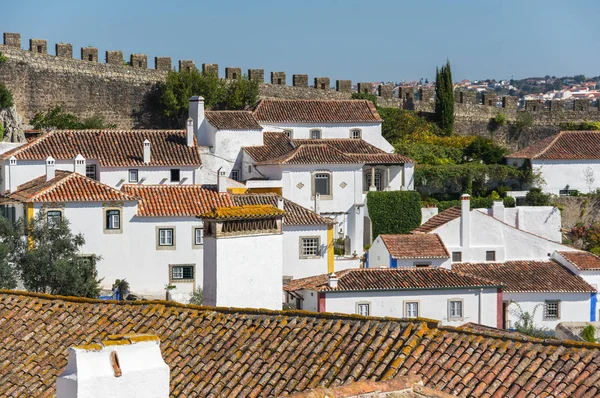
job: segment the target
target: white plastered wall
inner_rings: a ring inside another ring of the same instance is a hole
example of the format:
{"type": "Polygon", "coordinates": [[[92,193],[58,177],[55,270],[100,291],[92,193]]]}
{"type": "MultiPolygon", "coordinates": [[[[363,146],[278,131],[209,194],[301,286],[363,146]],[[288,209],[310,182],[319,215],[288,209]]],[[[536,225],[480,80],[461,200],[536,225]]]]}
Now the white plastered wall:
{"type": "Polygon", "coordinates": [[[283,251],[284,255],[283,268],[283,276],[289,276],[295,279],[327,273],[328,269],[327,258],[327,225],[317,226],[296,226],[284,224],[283,231],[283,251]],[[301,258],[300,245],[300,239],[303,237],[318,237],[320,241],[320,256],[317,258],[301,258]]]}

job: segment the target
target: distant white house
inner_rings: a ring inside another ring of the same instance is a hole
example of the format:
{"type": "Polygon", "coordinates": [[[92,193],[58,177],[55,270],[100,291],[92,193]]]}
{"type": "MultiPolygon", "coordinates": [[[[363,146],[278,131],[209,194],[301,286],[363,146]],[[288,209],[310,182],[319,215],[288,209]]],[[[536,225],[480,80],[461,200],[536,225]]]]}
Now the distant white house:
{"type": "Polygon", "coordinates": [[[294,303],[298,309],[319,312],[333,312],[385,317],[412,318],[420,317],[440,320],[443,324],[457,326],[471,322],[493,327],[500,327],[498,316],[501,303],[500,283],[438,267],[432,268],[405,268],[391,269],[355,269],[345,270],[335,274],[323,275],[294,280],[283,286],[289,302],[294,303]]]}
{"type": "Polygon", "coordinates": [[[514,328],[520,317],[521,312],[526,312],[533,316],[533,321],[535,325],[553,330],[559,322],[574,322],[590,320],[590,313],[592,309],[591,298],[596,296],[596,289],[579,276],[557,262],[552,260],[545,261],[509,261],[502,263],[459,263],[453,264],[452,269],[459,272],[499,282],[504,286],[500,295],[502,304],[502,308],[499,317],[502,321],[502,328],[514,328]]]}
{"type": "Polygon", "coordinates": [[[449,269],[451,268],[450,255],[439,236],[436,234],[381,234],[376,238],[366,254],[366,268],[373,268],[430,267],[443,267],[449,269]]]}
{"type": "Polygon", "coordinates": [[[534,172],[538,172],[545,182],[539,186],[546,192],[559,195],[569,195],[576,191],[587,193],[600,187],[600,131],[563,131],[553,136],[548,137],[532,145],[506,156],[507,164],[519,167],[528,159],[534,172]]]}

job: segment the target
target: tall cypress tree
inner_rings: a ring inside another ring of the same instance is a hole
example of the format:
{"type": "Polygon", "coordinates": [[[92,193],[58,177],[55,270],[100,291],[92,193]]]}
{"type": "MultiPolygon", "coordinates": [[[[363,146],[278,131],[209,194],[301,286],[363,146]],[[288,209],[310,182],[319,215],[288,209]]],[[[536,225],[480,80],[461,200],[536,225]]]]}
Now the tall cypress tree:
{"type": "Polygon", "coordinates": [[[435,100],[435,114],[438,125],[444,133],[446,135],[452,135],[454,123],[454,95],[450,63],[448,60],[445,66],[444,64],[439,70],[436,66],[436,87],[435,100]]]}

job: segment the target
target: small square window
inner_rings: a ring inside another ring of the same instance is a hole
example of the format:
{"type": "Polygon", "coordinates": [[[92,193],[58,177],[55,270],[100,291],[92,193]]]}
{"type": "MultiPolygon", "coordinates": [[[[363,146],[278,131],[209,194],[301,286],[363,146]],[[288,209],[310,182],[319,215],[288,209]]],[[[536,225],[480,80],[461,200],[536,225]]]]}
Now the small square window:
{"type": "Polygon", "coordinates": [[[310,138],[313,139],[321,139],[321,130],[311,130],[310,133],[310,138]]]}
{"type": "Polygon", "coordinates": [[[426,268],[430,267],[430,264],[426,263],[416,263],[414,264],[416,268],[426,268]]]}
{"type": "Polygon", "coordinates": [[[354,130],[351,130],[350,138],[355,139],[360,139],[361,137],[361,130],[357,129],[352,129],[354,130]]]}
{"type": "Polygon", "coordinates": [[[496,261],[496,252],[494,251],[486,251],[486,261],[491,262],[496,261]]]}
{"type": "Polygon", "coordinates": [[[557,299],[552,301],[545,301],[544,314],[544,318],[547,320],[559,320],[560,318],[560,303],[557,299]]]}
{"type": "Polygon", "coordinates": [[[136,169],[130,169],[128,175],[129,173],[129,182],[137,183],[138,181],[138,170],[136,169]]]}
{"type": "Polygon", "coordinates": [[[173,182],[180,182],[180,169],[171,169],[170,172],[170,181],[173,182]]]}
{"type": "Polygon", "coordinates": [[[173,229],[171,228],[162,228],[158,230],[159,232],[159,243],[158,241],[159,246],[173,246],[174,244],[173,233],[173,229]]]}
{"type": "Polygon", "coordinates": [[[327,196],[331,194],[331,185],[330,181],[331,175],[328,173],[315,173],[314,176],[314,193],[327,196]]]}
{"type": "Polygon", "coordinates": [[[250,164],[248,167],[248,173],[251,173],[252,171],[252,167],[250,164]]]}
{"type": "Polygon", "coordinates": [[[175,282],[188,281],[194,281],[194,265],[171,265],[171,281],[175,282]]]}
{"type": "Polygon", "coordinates": [[[292,139],[293,137],[293,130],[289,129],[285,129],[287,130],[284,130],[284,132],[288,139],[292,139]]]}
{"type": "Polygon", "coordinates": [[[461,300],[449,300],[448,313],[448,318],[451,319],[456,319],[463,318],[463,301],[461,300]]]}
{"type": "Polygon", "coordinates": [[[410,318],[414,318],[419,317],[419,303],[417,302],[405,302],[405,317],[410,318]]]}
{"type": "Polygon", "coordinates": [[[111,230],[116,230],[120,229],[121,224],[120,221],[120,217],[121,213],[120,210],[107,210],[106,213],[106,229],[111,230]]]}
{"type": "Polygon", "coordinates": [[[462,260],[462,253],[460,252],[452,252],[452,262],[461,262],[462,260]]]}
{"type": "Polygon", "coordinates": [[[301,245],[300,250],[300,258],[312,258],[320,256],[320,241],[319,237],[307,237],[301,238],[300,245],[301,245]]]}
{"type": "Polygon", "coordinates": [[[368,303],[358,303],[357,306],[357,314],[360,315],[365,316],[369,316],[370,312],[370,304],[368,303]]]}
{"type": "Polygon", "coordinates": [[[97,180],[96,169],[96,165],[94,164],[89,164],[91,165],[86,165],[86,177],[96,180],[97,180]]]}
{"type": "Polygon", "coordinates": [[[194,239],[195,245],[203,245],[203,243],[204,231],[202,227],[196,227],[198,228],[194,228],[194,239]]]}
{"type": "Polygon", "coordinates": [[[239,175],[239,170],[232,170],[231,173],[231,178],[236,181],[238,181],[240,180],[239,175]]]}
{"type": "Polygon", "coordinates": [[[47,224],[50,229],[56,229],[60,226],[62,219],[62,212],[58,210],[51,210],[47,212],[47,224]]]}

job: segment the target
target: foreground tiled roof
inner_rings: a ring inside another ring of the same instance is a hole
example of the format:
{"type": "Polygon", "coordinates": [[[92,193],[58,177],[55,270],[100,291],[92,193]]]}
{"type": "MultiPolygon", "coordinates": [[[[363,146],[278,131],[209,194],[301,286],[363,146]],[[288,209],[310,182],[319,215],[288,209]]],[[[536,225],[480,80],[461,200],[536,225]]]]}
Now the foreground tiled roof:
{"type": "Polygon", "coordinates": [[[263,99],[254,107],[254,116],[260,122],[301,123],[324,123],[381,122],[382,120],[372,102],[367,100],[295,100],[273,99],[263,99]]]}
{"type": "Polygon", "coordinates": [[[398,259],[414,259],[449,258],[450,256],[445,246],[440,237],[436,234],[383,234],[379,235],[393,258],[398,259]]]}
{"type": "Polygon", "coordinates": [[[555,135],[544,139],[523,149],[508,155],[507,158],[546,159],[600,159],[600,131],[563,131],[555,135]]]}
{"type": "Polygon", "coordinates": [[[332,164],[346,164],[350,163],[363,164],[394,164],[413,163],[411,159],[402,155],[387,153],[361,139],[299,139],[289,140],[284,133],[277,133],[269,132],[263,134],[263,146],[244,147],[245,151],[259,164],[311,164],[315,163],[332,164]]]}
{"type": "Polygon", "coordinates": [[[243,309],[214,309],[157,301],[133,302],[113,302],[0,291],[0,395],[10,397],[53,397],[57,377],[67,365],[67,347],[100,341],[113,334],[150,333],[160,337],[162,354],[171,371],[170,378],[171,396],[258,397],[274,397],[319,387],[333,387],[357,381],[381,381],[412,374],[420,376],[427,387],[462,397],[594,397],[600,392],[600,345],[529,338],[511,338],[491,332],[440,326],[422,319],[405,320],[297,311],[280,312],[243,309]]]}
{"type": "Polygon", "coordinates": [[[573,273],[565,267],[554,261],[508,261],[504,263],[456,263],[452,265],[452,269],[457,271],[500,282],[506,286],[505,291],[510,292],[591,292],[597,291],[581,278],[573,273]]]}
{"type": "Polygon", "coordinates": [[[255,219],[277,217],[284,216],[285,212],[272,205],[246,205],[242,206],[220,207],[213,209],[198,216],[201,218],[207,219],[224,220],[249,219],[255,219]]]}
{"type": "Polygon", "coordinates": [[[193,166],[202,165],[195,139],[192,148],[186,145],[186,134],[184,130],[58,130],[44,134],[20,147],[2,154],[2,159],[7,159],[14,155],[18,160],[44,160],[50,156],[58,160],[73,160],[79,153],[86,159],[97,160],[100,165],[107,167],[152,166],[193,166]],[[147,138],[151,144],[151,160],[149,164],[143,163],[143,143],[147,138]]]}
{"type": "Polygon", "coordinates": [[[131,201],[137,201],[136,198],[93,179],[88,178],[80,174],[56,169],[54,178],[46,182],[46,176],[41,176],[19,186],[16,192],[6,194],[4,200],[13,200],[24,203],[73,202],[131,201]]]}
{"type": "Polygon", "coordinates": [[[247,111],[234,111],[228,110],[226,111],[205,111],[205,116],[211,125],[220,130],[262,130],[262,127],[258,123],[251,112],[247,111]]]}
{"type": "Polygon", "coordinates": [[[595,271],[600,270],[600,257],[593,254],[589,252],[581,251],[559,251],[558,253],[579,270],[588,271],[595,271]]]}
{"type": "Polygon", "coordinates": [[[136,216],[147,217],[194,217],[211,210],[216,207],[232,206],[233,204],[228,193],[218,193],[216,187],[213,189],[198,185],[139,185],[127,184],[122,187],[122,191],[127,194],[139,198],[138,211],[136,216]]]}
{"type": "Polygon", "coordinates": [[[412,231],[412,233],[428,233],[451,221],[460,217],[461,215],[461,210],[460,206],[456,206],[445,210],[432,217],[423,224],[412,231]]]}
{"type": "MultiPolygon", "coordinates": [[[[296,203],[284,198],[284,207],[285,215],[283,225],[326,225],[335,224],[335,221],[329,218],[321,216],[313,211],[301,206],[296,203]]],[[[231,195],[234,206],[255,205],[266,205],[277,206],[280,196],[274,193],[260,193],[256,194],[241,194],[231,195]]]]}
{"type": "Polygon", "coordinates": [[[451,288],[494,287],[500,286],[501,283],[439,267],[431,267],[427,268],[388,268],[384,269],[376,268],[347,269],[336,273],[339,280],[337,288],[328,287],[329,274],[324,274],[306,278],[295,279],[287,283],[283,288],[287,291],[295,291],[305,289],[321,291],[352,291],[375,290],[405,290],[451,288]]]}

